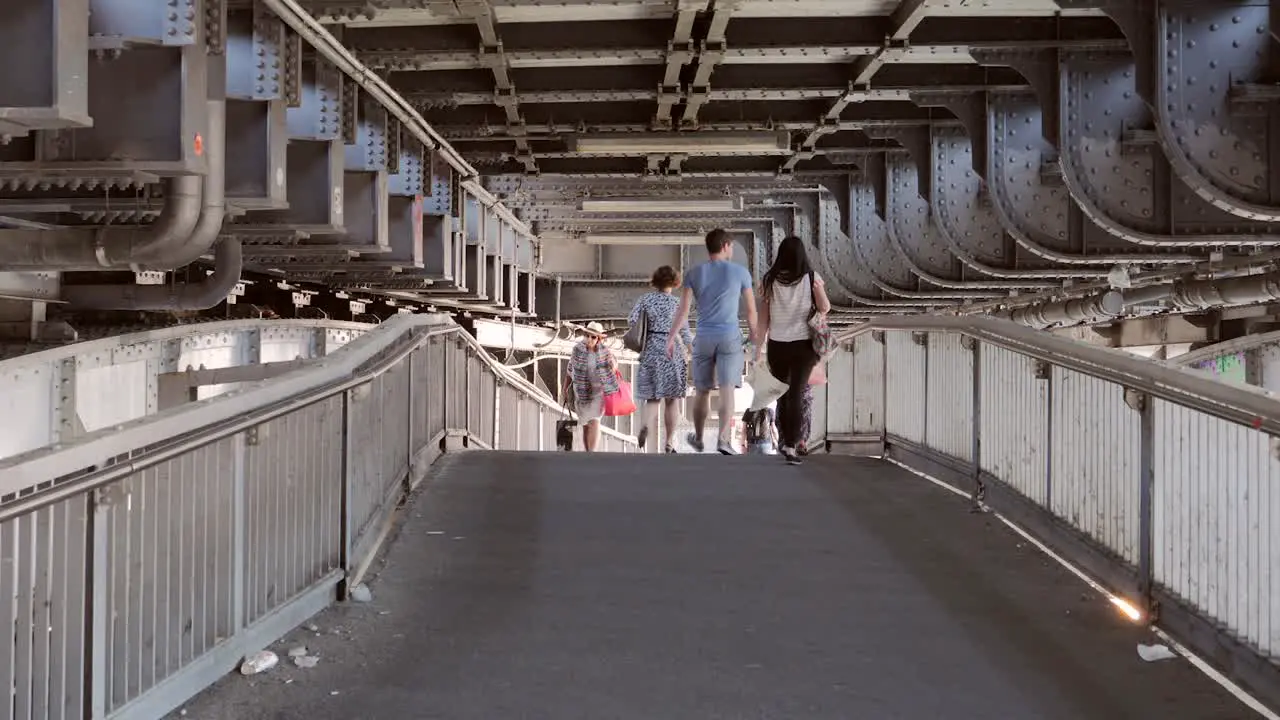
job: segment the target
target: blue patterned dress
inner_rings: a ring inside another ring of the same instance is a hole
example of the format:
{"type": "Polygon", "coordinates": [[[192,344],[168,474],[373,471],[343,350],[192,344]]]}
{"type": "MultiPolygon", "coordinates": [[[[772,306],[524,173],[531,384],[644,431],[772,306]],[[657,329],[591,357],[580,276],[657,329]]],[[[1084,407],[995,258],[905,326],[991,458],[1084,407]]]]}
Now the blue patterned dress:
{"type": "MultiPolygon", "coordinates": [[[[645,345],[640,354],[633,389],[634,399],[637,403],[652,400],[686,397],[688,385],[688,368],[685,358],[685,351],[678,342],[671,356],[667,355],[666,346],[679,301],[673,294],[654,291],[640,297],[630,315],[629,322],[635,324],[645,312],[648,317],[648,332],[645,345]]],[[[686,324],[680,331],[680,337],[686,348],[692,346],[692,336],[686,324]]]]}

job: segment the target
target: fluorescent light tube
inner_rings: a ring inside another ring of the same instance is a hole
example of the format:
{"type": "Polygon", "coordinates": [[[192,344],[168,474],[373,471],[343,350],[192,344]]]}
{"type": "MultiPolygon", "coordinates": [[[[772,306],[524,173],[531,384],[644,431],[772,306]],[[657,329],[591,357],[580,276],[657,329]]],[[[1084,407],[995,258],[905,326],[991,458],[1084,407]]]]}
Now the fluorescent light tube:
{"type": "Polygon", "coordinates": [[[570,139],[569,145],[573,151],[586,155],[627,155],[670,154],[705,155],[720,154],[786,154],[790,152],[789,134],[785,133],[715,133],[687,132],[670,134],[621,134],[613,136],[584,136],[570,139]]]}
{"type": "Polygon", "coordinates": [[[585,199],[580,202],[580,211],[594,213],[633,213],[644,212],[648,213],[667,212],[731,212],[740,211],[744,208],[740,197],[711,197],[713,198],[665,199],[649,198],[645,199],[611,198],[585,199]]]}
{"type": "Polygon", "coordinates": [[[705,241],[705,235],[634,233],[619,233],[615,234],[589,234],[582,237],[583,241],[588,244],[601,245],[702,245],[705,241]]]}

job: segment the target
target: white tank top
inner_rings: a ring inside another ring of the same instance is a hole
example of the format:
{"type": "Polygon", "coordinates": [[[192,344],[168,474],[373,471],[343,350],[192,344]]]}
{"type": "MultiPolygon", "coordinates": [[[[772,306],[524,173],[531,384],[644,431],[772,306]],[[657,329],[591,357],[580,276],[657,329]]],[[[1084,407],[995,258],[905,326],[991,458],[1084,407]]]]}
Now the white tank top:
{"type": "Polygon", "coordinates": [[[781,342],[804,340],[811,338],[808,322],[813,306],[813,294],[811,275],[807,275],[792,285],[785,285],[775,282],[772,287],[769,307],[770,317],[769,338],[781,342]]]}

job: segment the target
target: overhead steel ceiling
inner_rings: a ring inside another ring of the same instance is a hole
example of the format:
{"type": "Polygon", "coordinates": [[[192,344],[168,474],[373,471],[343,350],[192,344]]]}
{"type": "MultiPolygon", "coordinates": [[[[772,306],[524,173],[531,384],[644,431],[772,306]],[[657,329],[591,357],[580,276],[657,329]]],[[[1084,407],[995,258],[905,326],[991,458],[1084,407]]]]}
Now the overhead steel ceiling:
{"type": "MultiPolygon", "coordinates": [[[[1277,47],[1268,2],[1247,0],[176,0],[177,15],[152,17],[124,0],[20,0],[1,49],[13,56],[64,59],[0,81],[0,129],[15,138],[0,153],[0,268],[58,271],[58,263],[15,253],[51,232],[101,224],[151,226],[183,173],[205,176],[216,163],[189,147],[189,131],[209,128],[200,98],[226,102],[226,220],[217,240],[241,244],[244,267],[339,289],[401,294],[488,311],[546,315],[550,287],[565,317],[619,317],[657,263],[686,267],[702,256],[687,238],[721,226],[738,233],[742,261],[759,270],[782,235],[801,235],[841,306],[854,315],[930,310],[997,311],[1037,303],[1015,317],[1075,320],[1272,299],[1274,282],[1245,292],[1174,284],[1270,269],[1280,215],[1277,47]],[[35,85],[51,78],[63,102],[31,101],[35,85]],[[87,83],[68,59],[89,52],[87,83]],[[81,14],[89,26],[83,39],[73,32],[81,14]]],[[[179,267],[151,259],[141,270],[179,267]]]]}

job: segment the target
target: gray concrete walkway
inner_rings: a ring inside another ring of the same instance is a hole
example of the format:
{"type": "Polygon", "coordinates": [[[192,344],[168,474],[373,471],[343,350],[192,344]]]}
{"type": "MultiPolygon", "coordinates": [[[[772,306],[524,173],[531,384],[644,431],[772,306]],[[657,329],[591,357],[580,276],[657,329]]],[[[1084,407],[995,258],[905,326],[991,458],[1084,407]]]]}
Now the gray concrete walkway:
{"type": "Polygon", "coordinates": [[[1088,587],[989,516],[970,514],[961,498],[885,463],[830,457],[813,458],[802,468],[785,467],[776,457],[650,456],[476,453],[449,457],[411,508],[373,583],[374,603],[333,607],[275,649],[301,643],[322,657],[316,669],[279,668],[262,677],[230,676],[186,707],[186,719],[440,720],[896,720],[1249,719],[1251,713],[1182,659],[1145,664],[1135,646],[1149,639],[1088,587]]]}

